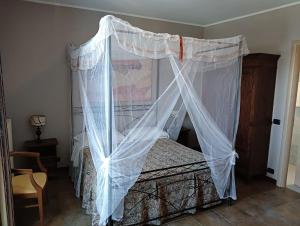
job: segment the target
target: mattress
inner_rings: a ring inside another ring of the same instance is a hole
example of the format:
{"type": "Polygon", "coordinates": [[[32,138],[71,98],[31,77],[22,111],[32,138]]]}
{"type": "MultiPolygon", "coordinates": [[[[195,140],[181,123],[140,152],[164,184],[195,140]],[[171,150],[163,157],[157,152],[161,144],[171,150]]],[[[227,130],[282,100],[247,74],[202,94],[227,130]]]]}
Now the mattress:
{"type": "Polygon", "coordinates": [[[148,171],[160,169],[187,164],[205,161],[202,153],[198,151],[193,150],[170,139],[158,139],[157,141],[148,153],[147,158],[143,167],[143,172],[148,171]]]}
{"type": "MultiPolygon", "coordinates": [[[[196,213],[196,207],[206,208],[220,203],[219,198],[210,175],[210,171],[201,152],[196,151],[186,147],[170,139],[159,139],[150,150],[148,154],[141,174],[136,183],[129,191],[124,200],[124,213],[123,220],[115,225],[130,225],[144,222],[148,222],[148,224],[159,225],[169,218],[185,213],[196,213]]],[[[82,179],[81,184],[82,206],[86,211],[86,213],[92,215],[92,225],[97,226],[99,217],[96,210],[95,202],[96,196],[95,192],[96,186],[96,174],[89,150],[85,148],[84,153],[82,179]]]]}

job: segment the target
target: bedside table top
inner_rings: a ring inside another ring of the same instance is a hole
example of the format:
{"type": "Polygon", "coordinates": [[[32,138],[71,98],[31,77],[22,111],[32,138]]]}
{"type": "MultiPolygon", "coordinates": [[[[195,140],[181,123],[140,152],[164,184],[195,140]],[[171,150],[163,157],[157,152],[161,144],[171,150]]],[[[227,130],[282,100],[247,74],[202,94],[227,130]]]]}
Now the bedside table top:
{"type": "Polygon", "coordinates": [[[192,130],[186,127],[182,127],[180,131],[181,132],[190,132],[192,130]]]}
{"type": "Polygon", "coordinates": [[[51,138],[47,139],[41,139],[38,143],[37,140],[33,140],[27,141],[24,142],[24,145],[26,148],[39,147],[56,146],[58,143],[58,142],[56,138],[51,138]]]}

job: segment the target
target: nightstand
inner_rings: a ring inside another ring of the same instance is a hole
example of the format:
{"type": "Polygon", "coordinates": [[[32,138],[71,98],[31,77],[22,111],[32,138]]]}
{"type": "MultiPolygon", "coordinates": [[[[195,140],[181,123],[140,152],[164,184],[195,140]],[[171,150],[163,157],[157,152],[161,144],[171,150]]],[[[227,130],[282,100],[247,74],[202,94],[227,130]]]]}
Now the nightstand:
{"type": "Polygon", "coordinates": [[[189,128],[183,127],[182,127],[179,134],[177,141],[179,143],[183,145],[188,147],[189,136],[190,130],[189,128]]]}
{"type": "Polygon", "coordinates": [[[57,163],[60,159],[57,156],[57,152],[56,148],[58,144],[58,142],[56,138],[51,138],[47,139],[42,139],[39,141],[35,140],[25,141],[24,143],[24,147],[25,151],[29,151],[36,152],[40,153],[40,158],[45,167],[47,168],[49,177],[55,177],[55,172],[57,168],[57,163]]]}
{"type": "Polygon", "coordinates": [[[188,128],[182,127],[178,137],[177,142],[184,145],[185,146],[198,151],[201,151],[201,149],[197,139],[197,136],[194,130],[188,128]]]}

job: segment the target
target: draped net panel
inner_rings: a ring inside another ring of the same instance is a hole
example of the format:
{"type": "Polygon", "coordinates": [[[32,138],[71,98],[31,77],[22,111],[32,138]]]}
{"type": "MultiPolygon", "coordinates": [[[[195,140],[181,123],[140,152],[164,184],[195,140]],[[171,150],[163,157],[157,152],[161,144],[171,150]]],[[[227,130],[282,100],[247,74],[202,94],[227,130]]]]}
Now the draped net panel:
{"type": "Polygon", "coordinates": [[[241,35],[232,38],[208,40],[183,37],[182,40],[178,35],[158,34],[142,30],[132,26],[128,23],[112,16],[106,16],[101,19],[99,31],[91,40],[77,48],[71,47],[70,52],[72,75],[74,81],[73,90],[80,99],[79,107],[83,113],[83,119],[77,123],[74,136],[80,144],[75,147],[71,160],[78,159],[78,150],[84,145],[88,145],[97,173],[97,198],[96,203],[100,218],[100,224],[105,224],[110,215],[115,220],[121,220],[123,212],[123,200],[129,189],[133,186],[140,174],[147,155],[153,145],[166,131],[172,139],[176,139],[187,111],[195,129],[201,149],[210,168],[213,180],[220,198],[230,197],[236,200],[235,182],[232,168],[235,163],[236,154],[234,147],[239,111],[239,98],[241,74],[241,58],[248,52],[245,40],[241,35]],[[180,49],[180,41],[184,47],[180,49]]]}

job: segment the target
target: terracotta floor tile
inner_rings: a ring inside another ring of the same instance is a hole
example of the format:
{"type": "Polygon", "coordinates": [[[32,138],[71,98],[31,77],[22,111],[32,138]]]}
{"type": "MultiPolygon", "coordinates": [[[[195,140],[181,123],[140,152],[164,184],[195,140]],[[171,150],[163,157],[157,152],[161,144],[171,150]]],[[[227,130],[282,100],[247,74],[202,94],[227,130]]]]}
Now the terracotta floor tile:
{"type": "Polygon", "coordinates": [[[223,217],[229,222],[232,224],[235,224],[239,222],[243,221],[248,218],[252,216],[250,215],[241,209],[238,208],[238,203],[237,201],[234,205],[230,206],[224,205],[220,207],[215,208],[214,211],[219,215],[223,217]]]}
{"type": "Polygon", "coordinates": [[[253,204],[258,206],[258,208],[266,210],[270,209],[270,208],[278,206],[295,200],[296,199],[300,199],[300,195],[299,194],[288,189],[285,189],[277,188],[266,192],[265,192],[252,196],[249,197],[249,202],[253,204]]]}
{"type": "Polygon", "coordinates": [[[194,217],[195,219],[203,225],[206,226],[230,226],[230,223],[223,217],[218,214],[212,210],[206,210],[196,214],[194,217]]]}
{"type": "Polygon", "coordinates": [[[276,188],[273,183],[270,182],[262,179],[254,180],[253,180],[249,182],[245,182],[245,181],[241,179],[237,179],[237,195],[239,200],[243,199],[243,198],[258,194],[263,192],[272,190],[276,188]]]}
{"type": "Polygon", "coordinates": [[[167,223],[166,226],[202,226],[202,224],[197,221],[197,220],[192,217],[194,216],[187,216],[179,219],[175,219],[167,223]]]}
{"type": "Polygon", "coordinates": [[[272,208],[269,210],[265,212],[264,217],[267,220],[271,219],[275,219],[278,221],[283,222],[287,225],[300,225],[300,199],[295,199],[297,200],[294,200],[285,204],[272,208]]]}
{"type": "MultiPolygon", "coordinates": [[[[231,206],[224,204],[205,210],[200,211],[194,215],[187,215],[179,217],[170,221],[163,225],[172,226],[300,226],[300,194],[287,189],[278,188],[270,182],[259,180],[248,183],[238,180],[237,184],[238,200],[231,206]]],[[[50,201],[46,206],[46,226],[91,226],[91,217],[85,214],[82,208],[80,199],[75,198],[73,186],[66,173],[66,177],[61,177],[49,182],[49,197],[50,201]]],[[[17,226],[39,226],[39,218],[37,209],[34,208],[30,209],[21,209],[21,211],[17,211],[17,226]]]]}

